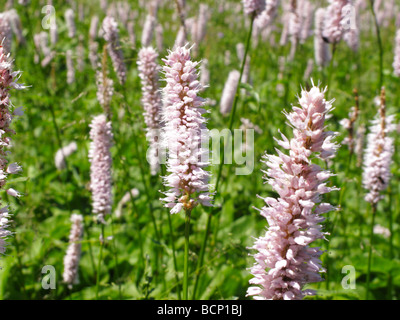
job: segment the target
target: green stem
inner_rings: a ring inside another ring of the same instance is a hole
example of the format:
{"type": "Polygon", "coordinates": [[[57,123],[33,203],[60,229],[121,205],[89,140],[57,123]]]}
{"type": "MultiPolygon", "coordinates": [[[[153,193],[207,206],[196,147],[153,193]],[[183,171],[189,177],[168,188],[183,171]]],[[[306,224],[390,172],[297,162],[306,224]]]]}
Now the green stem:
{"type": "Polygon", "coordinates": [[[384,74],[383,73],[383,49],[379,26],[374,8],[374,0],[370,0],[370,6],[374,21],[377,37],[378,46],[379,52],[379,83],[378,90],[380,91],[382,87],[384,74]]]}
{"type": "MultiPolygon", "coordinates": [[[[250,46],[253,27],[254,21],[255,16],[253,15],[251,19],[250,28],[247,38],[245,52],[241,67],[239,80],[232,109],[230,116],[229,125],[229,131],[231,132],[233,127],[239,94],[240,89],[239,89],[244,69],[245,64],[249,50],[250,46]]],[[[199,280],[204,261],[205,246],[206,247],[210,232],[212,216],[213,216],[215,211],[213,210],[208,215],[204,237],[200,254],[200,262],[197,267],[196,274],[195,286],[195,290],[193,293],[193,298],[194,300],[199,280]]],[[[223,165],[225,161],[225,157],[224,152],[221,152],[220,159],[219,167],[215,187],[215,191],[219,190],[219,186],[222,174],[223,165]]],[[[228,143],[232,143],[229,140],[228,143]]],[[[220,195],[217,192],[216,195],[220,195]]]]}
{"type": "Polygon", "coordinates": [[[190,227],[191,209],[186,209],[185,212],[185,237],[184,258],[184,268],[183,289],[183,300],[188,300],[188,279],[189,251],[189,239],[190,227]]]}
{"type": "MultiPolygon", "coordinates": [[[[175,243],[175,239],[172,226],[172,223],[169,210],[167,209],[166,211],[168,219],[168,222],[170,234],[170,239],[172,248],[173,256],[173,260],[175,272],[175,278],[177,285],[177,291],[178,299],[181,300],[181,290],[179,284],[178,268],[177,263],[176,254],[175,243]]],[[[161,164],[161,176],[164,177],[166,173],[165,172],[165,166],[161,164]]],[[[166,185],[162,184],[162,191],[165,191],[165,186],[166,185]]]]}
{"type": "Polygon", "coordinates": [[[375,222],[375,218],[376,214],[377,206],[378,205],[374,204],[372,206],[372,219],[370,229],[370,244],[368,256],[367,276],[367,283],[366,296],[366,300],[370,299],[369,298],[370,288],[370,282],[371,266],[372,258],[373,238],[373,231],[375,222]]]}
{"type": "Polygon", "coordinates": [[[327,88],[326,97],[328,98],[326,98],[328,101],[329,95],[331,84],[331,82],[333,71],[334,60],[337,47],[337,43],[333,43],[332,46],[332,55],[330,64],[329,69],[327,84],[327,88]]]}
{"type": "Polygon", "coordinates": [[[115,282],[117,283],[118,287],[119,294],[119,298],[122,299],[122,292],[120,278],[118,266],[118,254],[115,242],[114,226],[112,214],[111,217],[111,227],[112,245],[115,263],[115,271],[117,280],[115,282]]]}
{"type": "Polygon", "coordinates": [[[96,290],[96,300],[98,300],[99,287],[100,279],[100,273],[102,258],[104,243],[104,224],[102,224],[101,227],[101,243],[99,257],[98,265],[97,270],[96,290]]]}
{"type": "Polygon", "coordinates": [[[210,230],[211,218],[210,219],[211,213],[209,213],[208,216],[206,228],[206,232],[204,234],[203,240],[199,256],[198,263],[196,269],[196,278],[193,292],[192,296],[192,300],[196,300],[196,293],[200,277],[199,277],[204,261],[205,250],[207,242],[209,230],[210,230]]]}

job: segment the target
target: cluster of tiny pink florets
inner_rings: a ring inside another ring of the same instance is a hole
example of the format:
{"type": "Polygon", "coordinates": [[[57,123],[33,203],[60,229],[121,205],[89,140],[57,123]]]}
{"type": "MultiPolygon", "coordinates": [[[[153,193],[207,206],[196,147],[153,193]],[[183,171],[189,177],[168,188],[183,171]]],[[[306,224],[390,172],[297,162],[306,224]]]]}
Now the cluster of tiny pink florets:
{"type": "Polygon", "coordinates": [[[157,63],[158,53],[151,47],[145,47],[140,50],[138,56],[138,63],[139,77],[141,78],[142,90],[142,103],[144,110],[144,118],[147,129],[146,137],[150,145],[150,148],[148,156],[148,161],[150,162],[151,174],[155,175],[159,171],[158,148],[158,138],[160,126],[160,114],[162,107],[161,95],[159,89],[158,78],[159,67],[157,63]]]}
{"type": "Polygon", "coordinates": [[[332,108],[332,104],[324,99],[324,92],[314,85],[310,91],[303,90],[299,99],[300,107],[293,107],[293,111],[286,115],[293,129],[294,136],[290,141],[281,133],[282,140],[277,141],[279,145],[289,151],[288,155],[278,150],[278,156],[270,155],[265,155],[266,163],[269,168],[266,172],[266,180],[279,195],[278,199],[268,197],[264,199],[267,205],[260,210],[262,216],[267,219],[269,227],[265,234],[256,240],[253,248],[258,251],[254,256],[256,263],[250,270],[254,277],[250,281],[252,285],[248,290],[247,294],[257,299],[291,300],[300,299],[313,292],[302,288],[308,283],[323,281],[319,273],[325,271],[321,266],[320,256],[322,252],[319,248],[310,246],[313,241],[324,238],[325,234],[322,230],[321,222],[325,219],[320,215],[335,209],[328,203],[321,203],[322,195],[330,192],[336,188],[327,186],[327,180],[334,174],[324,170],[313,161],[318,158],[324,160],[331,158],[335,155],[337,145],[331,141],[335,134],[329,131],[325,131],[325,122],[326,116],[332,108]]]}
{"type": "MultiPolygon", "coordinates": [[[[15,89],[20,90],[26,87],[17,83],[21,72],[12,70],[12,63],[9,57],[9,53],[4,52],[4,47],[0,46],[0,189],[3,189],[7,181],[7,176],[10,174],[17,174],[22,170],[21,166],[16,163],[8,164],[7,156],[11,143],[11,135],[15,134],[14,130],[12,130],[10,126],[13,119],[16,116],[22,115],[22,111],[21,108],[13,109],[9,93],[10,89],[15,89]]],[[[13,233],[8,230],[9,220],[10,215],[9,212],[8,205],[0,208],[0,254],[4,254],[7,246],[6,239],[13,233]]],[[[9,196],[20,197],[21,193],[9,187],[6,191],[9,196]]]]}
{"type": "Polygon", "coordinates": [[[104,223],[104,216],[111,213],[112,199],[112,180],[111,175],[112,159],[110,151],[112,144],[113,135],[111,128],[111,122],[107,120],[106,115],[102,114],[95,117],[90,125],[91,129],[90,134],[91,141],[89,153],[89,161],[91,162],[90,185],[90,189],[92,193],[92,199],[93,213],[96,213],[100,222],[104,223]]]}
{"type": "Polygon", "coordinates": [[[182,209],[189,210],[199,204],[211,207],[211,195],[209,191],[209,173],[203,169],[209,164],[203,158],[209,151],[201,146],[202,137],[208,133],[203,115],[206,111],[204,108],[205,100],[197,95],[202,88],[198,80],[197,67],[199,63],[191,61],[190,48],[184,47],[177,47],[163,60],[165,63],[164,70],[167,84],[163,90],[164,107],[163,116],[163,143],[168,152],[167,170],[170,174],[165,177],[165,185],[171,189],[164,193],[166,197],[162,200],[166,202],[165,206],[171,208],[171,213],[179,213],[182,209]]]}

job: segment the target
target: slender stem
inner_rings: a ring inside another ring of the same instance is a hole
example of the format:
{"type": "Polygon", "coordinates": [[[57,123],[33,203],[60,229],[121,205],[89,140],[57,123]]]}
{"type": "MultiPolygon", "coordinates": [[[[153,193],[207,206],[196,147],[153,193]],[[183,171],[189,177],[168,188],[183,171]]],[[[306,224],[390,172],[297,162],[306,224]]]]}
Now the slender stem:
{"type": "Polygon", "coordinates": [[[189,250],[189,239],[190,227],[191,209],[187,209],[186,211],[185,209],[185,238],[184,259],[184,268],[183,289],[183,300],[188,300],[188,278],[189,250]]]}
{"type": "Polygon", "coordinates": [[[330,62],[328,78],[327,83],[327,93],[326,91],[327,101],[329,97],[329,95],[331,84],[331,80],[333,72],[333,68],[335,55],[337,47],[337,43],[333,43],[332,45],[332,49],[331,62],[330,62]]]}
{"type": "Polygon", "coordinates": [[[378,205],[374,204],[372,206],[372,219],[370,227],[370,244],[368,256],[367,276],[367,283],[366,300],[370,299],[369,298],[370,288],[370,280],[371,266],[372,258],[373,238],[373,231],[375,222],[375,218],[376,214],[377,206],[378,205]]]}
{"type": "Polygon", "coordinates": [[[117,283],[119,292],[119,298],[122,299],[122,292],[119,272],[118,265],[118,254],[115,242],[114,226],[113,221],[112,214],[111,216],[111,229],[112,241],[112,245],[115,263],[115,271],[117,280],[115,282],[117,283]]]}
{"type": "MultiPolygon", "coordinates": [[[[247,40],[244,56],[241,67],[239,79],[238,84],[235,95],[235,97],[232,109],[230,114],[229,125],[229,131],[232,131],[234,120],[236,119],[235,114],[236,112],[239,95],[240,89],[239,89],[247,57],[250,46],[254,21],[254,16],[252,16],[250,27],[248,35],[247,40]]],[[[220,157],[220,161],[218,173],[215,188],[215,190],[218,190],[219,185],[222,173],[223,163],[224,165],[225,160],[225,156],[224,152],[221,152],[220,157]]],[[[228,141],[229,144],[232,141],[228,141]]]]}
{"type": "MultiPolygon", "coordinates": [[[[242,62],[239,79],[238,85],[236,90],[235,97],[232,109],[230,116],[229,125],[229,131],[231,132],[233,127],[239,94],[239,89],[244,69],[245,64],[249,50],[250,46],[253,27],[254,20],[255,16],[253,15],[251,19],[250,27],[248,35],[247,40],[244,57],[242,62]]],[[[200,253],[199,262],[200,262],[197,266],[196,273],[195,288],[193,294],[193,299],[195,299],[195,296],[204,261],[204,256],[205,250],[209,236],[210,232],[212,216],[213,216],[215,211],[213,210],[208,215],[202,246],[200,253]]],[[[219,186],[222,174],[223,165],[225,161],[225,156],[223,151],[220,155],[220,160],[215,187],[215,191],[219,190],[219,186]]],[[[228,143],[232,143],[229,140],[228,143]]],[[[217,192],[216,195],[220,195],[217,192]]]]}
{"type": "MultiPolygon", "coordinates": [[[[170,239],[172,248],[173,256],[173,260],[175,272],[175,277],[177,285],[177,291],[178,299],[181,300],[181,290],[179,284],[178,269],[176,256],[175,241],[175,237],[173,232],[172,223],[169,210],[167,209],[166,211],[168,219],[168,222],[170,234],[170,239]]],[[[161,176],[164,177],[165,175],[165,166],[161,164],[161,176]]],[[[162,191],[165,191],[165,186],[166,185],[162,184],[162,191]]]]}
{"type": "Polygon", "coordinates": [[[374,8],[374,0],[370,0],[370,6],[374,21],[377,37],[378,46],[379,52],[379,84],[378,89],[380,90],[383,84],[383,76],[384,78],[383,69],[383,49],[381,37],[380,33],[380,29],[376,15],[374,8]]]}
{"type": "MultiPolygon", "coordinates": [[[[393,248],[393,214],[391,206],[390,205],[388,209],[389,215],[389,229],[390,233],[389,240],[389,257],[390,261],[392,261],[394,257],[393,248]]],[[[393,277],[392,270],[389,271],[388,282],[388,299],[392,300],[393,284],[393,277]]],[[[392,193],[390,190],[389,195],[390,199],[392,199],[392,193]]],[[[398,204],[398,200],[397,198],[396,204],[398,204]]],[[[390,203],[391,205],[391,200],[390,203]]]]}
{"type": "Polygon", "coordinates": [[[96,290],[96,300],[98,300],[99,287],[100,277],[100,273],[102,258],[104,243],[104,224],[102,224],[101,227],[101,242],[98,265],[97,270],[96,290]]]}
{"type": "Polygon", "coordinates": [[[173,232],[171,219],[170,214],[167,210],[168,217],[168,221],[170,232],[170,236],[173,254],[173,260],[175,272],[175,277],[177,285],[177,291],[178,299],[181,300],[181,290],[179,284],[178,269],[176,255],[175,242],[175,238],[173,232]]]}
{"type": "Polygon", "coordinates": [[[206,228],[206,232],[204,234],[202,245],[200,251],[198,262],[196,269],[196,278],[193,292],[192,296],[192,300],[196,300],[196,293],[200,277],[201,268],[202,268],[204,260],[205,250],[207,242],[209,230],[210,230],[211,218],[210,219],[211,214],[208,215],[208,216],[206,228]]]}

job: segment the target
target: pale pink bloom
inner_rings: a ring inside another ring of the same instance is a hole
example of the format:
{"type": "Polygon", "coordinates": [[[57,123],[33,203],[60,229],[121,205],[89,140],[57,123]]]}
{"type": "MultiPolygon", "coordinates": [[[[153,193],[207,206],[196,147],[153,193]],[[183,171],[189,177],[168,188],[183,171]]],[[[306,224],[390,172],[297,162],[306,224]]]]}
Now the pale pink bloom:
{"type": "Polygon", "coordinates": [[[104,33],[103,37],[107,42],[107,49],[113,65],[114,71],[116,72],[118,79],[121,84],[124,84],[126,80],[126,74],[127,72],[123,54],[120,45],[118,27],[117,23],[113,17],[107,16],[103,21],[103,25],[102,23],[104,33]]]}
{"type": "Polygon", "coordinates": [[[349,151],[353,152],[355,145],[354,128],[354,124],[358,117],[359,110],[355,107],[351,107],[348,118],[341,119],[339,123],[348,131],[348,135],[343,139],[342,144],[348,145],[349,151]]]}
{"type": "Polygon", "coordinates": [[[326,9],[325,13],[324,22],[323,37],[330,43],[338,43],[342,38],[347,29],[347,24],[349,20],[349,16],[345,14],[348,12],[346,6],[351,6],[350,0],[329,0],[330,5],[326,9]]]}
{"type": "Polygon", "coordinates": [[[357,166],[360,167],[362,163],[363,152],[364,148],[364,142],[366,129],[364,124],[361,124],[357,129],[356,133],[355,146],[355,153],[357,156],[357,166]]]}
{"type": "Polygon", "coordinates": [[[162,52],[164,48],[163,32],[163,28],[161,24],[158,24],[155,30],[155,34],[156,40],[157,50],[160,52],[162,52]]]}
{"type": "Polygon", "coordinates": [[[143,28],[141,40],[142,47],[146,47],[150,46],[153,38],[154,28],[155,28],[156,20],[152,15],[148,14],[146,17],[146,19],[143,28]]]}
{"type": "Polygon", "coordinates": [[[391,175],[390,168],[394,151],[394,139],[387,135],[396,130],[396,126],[394,123],[394,115],[384,116],[383,117],[381,111],[376,118],[371,121],[370,132],[367,136],[367,147],[364,153],[364,158],[363,185],[368,192],[365,197],[365,201],[375,204],[384,197],[381,194],[389,185],[391,175]]]}
{"type": "Polygon", "coordinates": [[[0,209],[0,257],[5,254],[8,245],[7,241],[8,237],[12,235],[12,232],[8,230],[9,225],[10,221],[10,215],[8,209],[9,206],[6,206],[0,209]]]}
{"type": "Polygon", "coordinates": [[[209,61],[208,63],[208,59],[203,59],[200,68],[200,82],[204,89],[210,82],[210,72],[208,67],[209,61]]]}
{"type": "Polygon", "coordinates": [[[109,115],[110,109],[110,105],[112,97],[114,93],[114,85],[113,80],[108,77],[108,70],[106,70],[106,74],[103,74],[103,70],[97,70],[96,73],[96,79],[97,91],[96,93],[97,99],[105,112],[109,115]]]}
{"type": "Polygon", "coordinates": [[[228,66],[230,64],[231,60],[231,52],[228,50],[227,49],[224,53],[224,62],[225,66],[228,66]]]}
{"type": "Polygon", "coordinates": [[[5,13],[0,13],[0,43],[3,47],[6,53],[10,53],[12,40],[12,30],[9,18],[7,14],[5,13]]]}
{"type": "Polygon", "coordinates": [[[39,33],[39,39],[40,47],[41,51],[45,57],[49,55],[51,51],[51,50],[49,46],[48,33],[44,31],[43,31],[39,33]]]}
{"type": "Polygon", "coordinates": [[[307,66],[303,76],[303,80],[305,80],[305,81],[309,79],[310,79],[311,74],[313,70],[314,65],[314,61],[311,57],[307,62],[307,66]]]}
{"type": "Polygon", "coordinates": [[[376,225],[375,225],[373,229],[373,233],[376,234],[381,235],[386,238],[389,238],[391,234],[390,230],[378,224],[376,225]]]}
{"type": "Polygon", "coordinates": [[[76,27],[74,19],[75,14],[74,13],[73,9],[70,8],[66,10],[64,16],[66,23],[68,31],[68,34],[69,38],[74,38],[76,34],[76,27]]]}
{"type": "Polygon", "coordinates": [[[198,18],[196,24],[197,26],[196,31],[197,33],[195,39],[196,37],[196,42],[199,43],[203,40],[206,34],[207,24],[209,16],[209,8],[207,4],[200,3],[200,10],[198,18]]]}
{"type": "Polygon", "coordinates": [[[99,17],[96,15],[92,17],[89,32],[89,39],[93,41],[94,39],[95,41],[98,35],[99,21],[99,17]]]}
{"type": "Polygon", "coordinates": [[[22,171],[22,167],[15,162],[16,163],[12,163],[8,165],[7,170],[6,170],[8,174],[14,174],[18,173],[22,171]]]}
{"type": "Polygon", "coordinates": [[[279,0],[265,0],[265,6],[264,8],[256,18],[254,22],[256,26],[260,28],[260,29],[264,29],[265,28],[271,24],[275,18],[277,14],[278,4],[279,6],[279,0]]]}
{"type": "Polygon", "coordinates": [[[304,44],[307,39],[312,33],[313,14],[315,10],[314,6],[312,5],[310,1],[306,0],[302,0],[298,2],[298,13],[300,17],[301,24],[301,28],[299,33],[299,37],[300,43],[304,44]]]}
{"type": "Polygon", "coordinates": [[[41,66],[44,67],[45,67],[53,60],[56,55],[56,52],[55,51],[51,51],[41,62],[41,66]]]}
{"type": "Polygon", "coordinates": [[[89,59],[92,67],[95,71],[97,69],[99,62],[98,49],[99,45],[97,41],[89,41],[89,59]]]}
{"type": "Polygon", "coordinates": [[[134,199],[135,198],[139,195],[139,193],[138,189],[134,188],[127,192],[126,192],[119,202],[115,211],[115,215],[118,219],[119,218],[122,216],[122,210],[125,205],[131,201],[131,195],[134,199]]]}
{"type": "Polygon", "coordinates": [[[163,91],[164,108],[163,119],[165,126],[163,130],[163,142],[168,152],[167,170],[170,174],[164,178],[164,183],[169,190],[165,191],[165,196],[162,200],[166,202],[165,206],[171,209],[171,213],[179,213],[182,209],[190,210],[198,204],[211,207],[212,196],[209,191],[209,181],[210,173],[203,169],[210,164],[203,158],[208,154],[208,150],[202,146],[203,137],[209,133],[206,124],[206,118],[202,115],[207,112],[204,108],[205,101],[198,94],[202,87],[198,79],[198,62],[191,61],[190,48],[185,47],[178,47],[164,59],[165,64],[164,69],[167,84],[163,91]]]}
{"type": "Polygon", "coordinates": [[[133,48],[137,47],[136,46],[136,36],[135,32],[134,23],[133,21],[129,21],[127,25],[127,29],[129,37],[129,40],[133,48]]]}
{"type": "Polygon", "coordinates": [[[262,12],[265,8],[265,0],[242,0],[244,13],[248,15],[252,15],[254,14],[256,16],[262,12]]]}
{"type": "Polygon", "coordinates": [[[330,48],[328,43],[324,41],[322,31],[323,33],[323,28],[325,16],[325,9],[321,8],[318,8],[315,14],[314,41],[314,55],[316,62],[319,67],[323,67],[327,66],[330,62],[331,58],[331,53],[330,48]]]}
{"type": "Polygon", "coordinates": [[[225,115],[229,114],[232,108],[237,89],[239,83],[240,73],[238,70],[232,70],[229,74],[223,90],[221,99],[220,104],[220,112],[224,115],[225,115]]]}
{"type": "Polygon", "coordinates": [[[328,186],[328,179],[334,174],[323,169],[315,162],[315,158],[325,161],[335,156],[337,146],[332,140],[336,134],[326,130],[326,117],[332,109],[332,102],[324,100],[324,91],[313,85],[310,91],[303,90],[299,99],[300,107],[294,106],[291,113],[284,112],[293,130],[294,137],[290,140],[281,133],[281,140],[276,140],[279,145],[288,151],[288,155],[277,149],[278,156],[265,154],[264,158],[268,168],[265,179],[279,195],[278,199],[268,197],[264,199],[266,206],[259,211],[267,220],[269,227],[264,236],[256,239],[252,249],[258,250],[254,257],[257,263],[250,269],[254,277],[250,281],[251,286],[246,293],[256,299],[289,300],[301,299],[306,295],[314,294],[311,290],[304,290],[304,286],[309,283],[323,281],[319,272],[324,272],[320,259],[322,252],[319,247],[312,247],[311,243],[318,239],[324,239],[326,234],[322,229],[323,214],[334,209],[332,205],[322,202],[322,195],[338,189],[328,186]]]}
{"type": "Polygon", "coordinates": [[[111,175],[112,165],[112,161],[110,149],[112,144],[113,135],[111,129],[111,122],[107,122],[106,116],[102,113],[101,115],[94,117],[90,126],[90,136],[91,140],[89,154],[89,161],[91,162],[90,173],[90,189],[92,193],[92,201],[93,213],[97,214],[99,222],[105,223],[104,216],[111,213],[112,197],[112,179],[111,175]]]}
{"type": "Polygon", "coordinates": [[[150,163],[151,174],[154,175],[159,171],[160,164],[158,158],[158,132],[160,128],[160,115],[162,107],[161,95],[159,89],[159,65],[157,64],[158,54],[152,47],[146,47],[139,51],[137,63],[142,87],[142,105],[145,113],[143,113],[146,125],[146,137],[149,143],[150,153],[148,159],[150,163]]]}
{"type": "Polygon", "coordinates": [[[6,12],[6,13],[8,16],[9,21],[10,21],[13,33],[16,35],[17,41],[20,44],[25,44],[26,42],[26,40],[22,32],[23,32],[21,21],[19,16],[16,10],[14,9],[12,9],[6,12]]]}
{"type": "Polygon", "coordinates": [[[67,83],[70,84],[74,83],[75,81],[75,69],[71,50],[67,50],[66,53],[66,57],[67,75],[67,83]]]}
{"type": "Polygon", "coordinates": [[[180,47],[184,46],[187,41],[185,34],[185,30],[181,25],[180,27],[177,34],[174,45],[174,48],[179,47],[180,47]]]}
{"type": "Polygon", "coordinates": [[[58,150],[57,151],[55,155],[55,165],[58,170],[61,170],[65,168],[66,166],[65,159],[68,157],[77,150],[77,145],[75,141],[73,141],[66,146],[58,150]]]}
{"type": "MultiPolygon", "coordinates": [[[[25,88],[25,86],[18,83],[20,72],[12,70],[12,62],[9,58],[10,53],[5,50],[5,48],[0,46],[0,98],[0,169],[0,188],[4,188],[8,174],[16,174],[21,171],[21,167],[16,163],[8,164],[7,156],[10,152],[9,149],[11,146],[11,136],[15,134],[15,132],[11,127],[12,120],[21,113],[19,108],[14,108],[10,100],[10,90],[13,89],[19,90],[25,88]]],[[[6,192],[11,196],[20,197],[20,193],[10,187],[6,192]]],[[[0,234],[11,234],[4,230],[0,230],[0,234]]],[[[1,253],[5,250],[2,244],[0,249],[1,253]]],[[[4,243],[1,239],[0,242],[4,243]]]]}
{"type": "Polygon", "coordinates": [[[50,41],[53,47],[55,46],[58,41],[58,30],[57,23],[53,23],[55,24],[50,28],[50,41]]]}
{"type": "Polygon", "coordinates": [[[236,53],[238,58],[240,62],[240,64],[241,64],[244,58],[245,50],[244,44],[242,43],[237,43],[236,46],[236,53]]]}
{"type": "Polygon", "coordinates": [[[6,190],[6,193],[11,196],[14,197],[19,198],[21,195],[21,193],[20,193],[14,189],[12,188],[10,188],[6,190]]]}
{"type": "Polygon", "coordinates": [[[79,284],[78,272],[79,264],[81,253],[81,243],[83,232],[83,216],[79,214],[72,214],[70,219],[72,223],[69,238],[69,245],[64,258],[64,263],[63,282],[67,284],[71,289],[73,284],[79,284]]]}
{"type": "Polygon", "coordinates": [[[396,33],[395,42],[394,60],[393,63],[394,74],[398,77],[400,77],[400,29],[398,29],[396,33]]]}

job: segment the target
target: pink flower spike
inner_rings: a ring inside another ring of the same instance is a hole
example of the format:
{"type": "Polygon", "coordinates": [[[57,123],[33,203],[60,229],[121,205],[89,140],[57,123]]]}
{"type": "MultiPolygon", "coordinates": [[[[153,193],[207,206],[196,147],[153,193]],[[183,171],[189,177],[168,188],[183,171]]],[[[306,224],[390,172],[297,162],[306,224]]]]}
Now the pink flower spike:
{"type": "Polygon", "coordinates": [[[71,219],[72,225],[69,238],[69,243],[70,243],[64,258],[64,266],[63,279],[64,283],[68,284],[69,288],[72,288],[72,285],[79,283],[78,270],[81,252],[81,241],[83,233],[83,216],[79,214],[72,214],[71,219]]]}
{"type": "Polygon", "coordinates": [[[254,256],[256,262],[251,269],[253,276],[247,294],[255,299],[286,300],[299,300],[312,292],[303,289],[307,283],[323,281],[319,272],[324,272],[320,259],[322,252],[319,248],[309,246],[314,240],[326,238],[321,223],[325,219],[320,215],[330,211],[335,208],[327,203],[321,203],[323,194],[337,189],[333,187],[327,187],[327,179],[332,175],[313,162],[315,158],[326,160],[334,156],[337,146],[331,141],[335,134],[329,131],[325,131],[325,120],[332,107],[332,102],[324,100],[324,91],[312,83],[313,87],[308,91],[302,90],[299,100],[300,107],[293,107],[292,113],[285,113],[290,125],[293,129],[293,138],[289,140],[281,134],[283,141],[277,141],[282,146],[288,150],[289,156],[278,150],[278,156],[264,155],[265,162],[269,168],[266,172],[266,180],[279,195],[278,199],[268,197],[264,199],[266,205],[259,211],[267,220],[269,227],[264,236],[257,239],[251,249],[257,250],[254,256]]]}
{"type": "Polygon", "coordinates": [[[91,127],[90,134],[91,141],[89,153],[89,160],[91,163],[91,171],[90,175],[91,179],[90,185],[90,189],[92,193],[92,199],[93,213],[96,213],[100,222],[105,223],[104,216],[111,213],[112,197],[112,179],[111,177],[112,161],[110,149],[112,145],[112,141],[113,137],[111,129],[111,122],[107,122],[106,116],[102,114],[95,117],[90,126],[91,127]]]}
{"type": "Polygon", "coordinates": [[[198,62],[191,62],[190,48],[184,47],[177,47],[163,60],[166,64],[163,68],[167,84],[163,90],[163,97],[164,107],[162,120],[165,124],[162,134],[162,142],[168,153],[167,170],[170,174],[164,178],[164,183],[169,190],[164,193],[166,197],[162,200],[166,202],[165,206],[171,208],[171,213],[179,213],[182,209],[190,210],[198,204],[206,206],[212,206],[211,201],[212,196],[209,192],[209,181],[210,173],[203,169],[210,164],[202,158],[209,152],[202,145],[202,138],[208,134],[208,130],[205,124],[207,120],[202,116],[206,112],[204,108],[205,101],[197,94],[202,90],[202,86],[198,80],[198,62]]]}
{"type": "Polygon", "coordinates": [[[158,156],[158,138],[160,126],[160,116],[162,105],[161,95],[159,89],[158,78],[159,67],[157,63],[158,53],[151,47],[147,47],[140,50],[138,56],[138,68],[142,86],[142,104],[145,112],[143,113],[146,125],[146,137],[149,144],[148,160],[150,164],[151,175],[157,174],[160,166],[158,156]]]}

